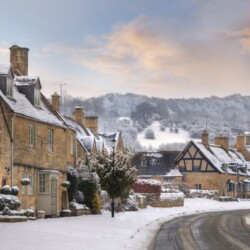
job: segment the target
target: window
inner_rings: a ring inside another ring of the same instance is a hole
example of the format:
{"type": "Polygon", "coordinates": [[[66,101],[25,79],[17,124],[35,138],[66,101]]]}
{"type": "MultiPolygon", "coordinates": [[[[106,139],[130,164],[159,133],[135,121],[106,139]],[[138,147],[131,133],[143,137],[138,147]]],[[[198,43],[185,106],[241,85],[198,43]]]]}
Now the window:
{"type": "Polygon", "coordinates": [[[74,137],[72,133],[71,136],[71,155],[74,155],[74,137]]]}
{"type": "Polygon", "coordinates": [[[7,183],[7,178],[6,177],[2,177],[2,186],[5,186],[7,183]]]}
{"type": "Polygon", "coordinates": [[[35,88],[34,91],[35,89],[34,94],[35,94],[34,99],[34,105],[38,107],[40,107],[41,96],[40,91],[40,90],[35,88]]]}
{"type": "Polygon", "coordinates": [[[238,194],[239,192],[243,192],[243,183],[241,182],[240,181],[237,185],[237,190],[238,194]]]}
{"type": "Polygon", "coordinates": [[[250,183],[248,182],[244,183],[245,185],[245,190],[246,192],[250,192],[250,183]]]}
{"type": "Polygon", "coordinates": [[[8,78],[7,77],[7,82],[6,95],[9,97],[13,97],[13,80],[8,78]]]}
{"type": "MultiPolygon", "coordinates": [[[[22,195],[26,195],[27,186],[26,185],[22,185],[22,195]]],[[[25,179],[27,177],[26,172],[23,172],[22,175],[22,179],[25,179]]]]}
{"type": "Polygon", "coordinates": [[[233,181],[231,180],[227,182],[227,191],[229,192],[233,192],[234,190],[234,186],[235,186],[233,181]]]}
{"type": "Polygon", "coordinates": [[[29,189],[29,195],[34,195],[34,180],[33,175],[30,174],[29,177],[30,183],[28,187],[29,189]]]}
{"type": "Polygon", "coordinates": [[[39,174],[39,193],[49,193],[49,174],[39,174]]]}
{"type": "Polygon", "coordinates": [[[180,172],[184,172],[185,171],[185,167],[183,166],[179,166],[179,170],[180,172]]]}
{"type": "Polygon", "coordinates": [[[147,163],[146,159],[142,159],[141,161],[141,165],[144,166],[148,165],[147,164],[147,163]]]}
{"type": "Polygon", "coordinates": [[[198,166],[194,166],[193,169],[194,172],[199,172],[200,171],[200,167],[198,166]]]}
{"type": "Polygon", "coordinates": [[[29,145],[30,147],[34,147],[35,145],[35,132],[34,125],[29,125],[29,145]]]}
{"type": "Polygon", "coordinates": [[[202,185],[200,184],[195,184],[195,189],[200,190],[202,189],[202,185]]]}
{"type": "Polygon", "coordinates": [[[48,132],[48,150],[52,152],[53,150],[53,130],[49,129],[48,132]]]}

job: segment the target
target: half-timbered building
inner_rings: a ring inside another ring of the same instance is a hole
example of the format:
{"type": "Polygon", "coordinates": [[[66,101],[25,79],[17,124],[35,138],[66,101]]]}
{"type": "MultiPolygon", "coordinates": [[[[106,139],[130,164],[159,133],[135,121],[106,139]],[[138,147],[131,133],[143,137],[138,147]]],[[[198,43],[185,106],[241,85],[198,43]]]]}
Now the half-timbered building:
{"type": "Polygon", "coordinates": [[[250,164],[245,159],[243,155],[236,149],[229,148],[228,138],[220,136],[215,139],[215,144],[208,144],[208,135],[205,130],[202,135],[202,142],[190,141],[183,151],[178,155],[175,161],[175,166],[183,175],[183,182],[187,183],[191,189],[214,190],[218,190],[221,195],[230,195],[234,197],[245,197],[250,195],[250,164]]]}

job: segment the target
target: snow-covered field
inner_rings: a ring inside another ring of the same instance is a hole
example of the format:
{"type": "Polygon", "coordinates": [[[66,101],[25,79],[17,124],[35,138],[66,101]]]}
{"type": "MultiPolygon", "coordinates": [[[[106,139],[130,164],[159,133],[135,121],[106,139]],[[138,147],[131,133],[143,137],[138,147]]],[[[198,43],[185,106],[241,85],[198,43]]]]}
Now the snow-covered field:
{"type": "Polygon", "coordinates": [[[208,211],[213,211],[239,209],[250,209],[250,201],[232,202],[220,202],[201,198],[199,199],[185,199],[185,203],[184,207],[165,208],[155,208],[149,207],[136,212],[128,212],[115,214],[115,218],[111,218],[110,213],[105,213],[101,215],[92,215],[86,216],[51,219],[32,221],[21,223],[10,224],[6,223],[0,223],[0,239],[1,249],[16,250],[57,250],[61,249],[66,250],[83,250],[87,249],[98,250],[121,250],[125,249],[134,250],[145,250],[152,241],[156,232],[162,223],[175,217],[208,211]]]}
{"type": "Polygon", "coordinates": [[[166,128],[165,132],[160,130],[160,125],[159,121],[154,121],[150,126],[143,130],[138,134],[138,140],[142,146],[146,146],[147,147],[151,146],[154,148],[152,149],[158,148],[158,146],[162,144],[179,143],[185,143],[191,140],[191,139],[188,132],[180,128],[178,133],[170,132],[169,128],[166,128]],[[149,139],[145,139],[145,131],[149,129],[151,129],[154,131],[155,135],[155,140],[149,139]]]}

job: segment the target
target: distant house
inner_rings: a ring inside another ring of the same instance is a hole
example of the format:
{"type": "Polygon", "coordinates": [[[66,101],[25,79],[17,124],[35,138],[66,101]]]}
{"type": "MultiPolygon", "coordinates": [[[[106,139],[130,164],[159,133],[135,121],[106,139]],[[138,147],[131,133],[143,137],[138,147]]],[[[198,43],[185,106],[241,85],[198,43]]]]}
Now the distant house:
{"type": "Polygon", "coordinates": [[[190,141],[183,151],[178,155],[175,161],[175,166],[183,175],[183,182],[188,183],[191,189],[212,190],[218,190],[221,195],[230,195],[234,197],[250,197],[250,163],[246,160],[241,152],[237,149],[229,148],[229,139],[222,136],[215,138],[215,144],[209,144],[208,135],[207,131],[203,131],[202,138],[202,142],[190,141]]]}
{"type": "Polygon", "coordinates": [[[138,171],[137,174],[140,178],[153,179],[160,180],[161,182],[165,182],[171,178],[168,178],[166,174],[169,173],[174,166],[174,163],[175,159],[180,152],[178,151],[158,151],[156,152],[140,152],[136,153],[132,161],[132,164],[136,167],[138,171]]]}

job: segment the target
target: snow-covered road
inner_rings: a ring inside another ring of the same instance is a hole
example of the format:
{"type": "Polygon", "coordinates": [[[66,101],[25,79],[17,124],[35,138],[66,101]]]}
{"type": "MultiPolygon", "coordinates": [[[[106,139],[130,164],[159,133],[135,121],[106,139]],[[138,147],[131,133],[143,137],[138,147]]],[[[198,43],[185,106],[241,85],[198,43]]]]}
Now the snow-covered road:
{"type": "Polygon", "coordinates": [[[24,223],[18,223],[12,224],[4,223],[0,223],[0,239],[1,249],[16,250],[16,249],[23,250],[79,250],[91,249],[94,250],[117,250],[121,249],[138,250],[145,250],[153,239],[156,231],[162,223],[175,217],[195,213],[200,213],[206,211],[214,211],[238,209],[250,209],[250,201],[232,202],[224,202],[224,203],[206,199],[185,199],[184,207],[164,208],[154,208],[150,207],[136,212],[128,212],[115,214],[115,218],[111,218],[111,214],[106,212],[101,215],[94,215],[75,217],[31,221],[24,223]]]}

